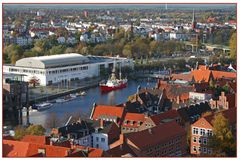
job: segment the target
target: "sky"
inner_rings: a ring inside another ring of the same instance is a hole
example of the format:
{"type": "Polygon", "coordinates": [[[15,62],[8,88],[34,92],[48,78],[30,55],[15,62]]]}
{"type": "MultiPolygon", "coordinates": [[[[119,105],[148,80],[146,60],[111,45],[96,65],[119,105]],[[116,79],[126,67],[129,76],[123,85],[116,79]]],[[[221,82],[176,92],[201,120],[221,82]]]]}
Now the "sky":
{"type": "MultiPolygon", "coordinates": [[[[100,8],[98,9],[105,8],[113,9],[116,8],[165,8],[165,6],[166,4],[4,4],[4,8],[19,8],[17,9],[24,8],[59,8],[57,9],[63,8],[65,9],[70,8],[89,9],[95,9],[100,8]]],[[[189,8],[202,9],[207,9],[211,8],[215,9],[220,8],[228,8],[237,6],[234,4],[167,4],[167,7],[168,9],[175,8],[180,8],[185,9],[189,8]]]]}

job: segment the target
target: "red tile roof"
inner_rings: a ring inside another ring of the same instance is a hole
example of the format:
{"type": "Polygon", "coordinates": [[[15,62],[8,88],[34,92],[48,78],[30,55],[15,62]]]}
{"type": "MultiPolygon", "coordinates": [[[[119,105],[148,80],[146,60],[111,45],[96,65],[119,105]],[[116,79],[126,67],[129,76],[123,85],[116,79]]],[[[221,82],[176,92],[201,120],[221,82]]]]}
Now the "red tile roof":
{"type": "Polygon", "coordinates": [[[191,72],[194,77],[195,82],[209,82],[211,75],[211,71],[209,70],[195,70],[191,71],[191,72]]]}
{"type": "Polygon", "coordinates": [[[190,74],[172,74],[171,76],[173,81],[174,80],[182,80],[190,82],[193,80],[193,76],[190,72],[190,74]]]}
{"type": "Polygon", "coordinates": [[[164,143],[169,140],[178,137],[176,136],[181,136],[181,137],[186,134],[186,131],[174,121],[170,122],[158,125],[157,126],[150,129],[151,130],[147,129],[139,132],[135,132],[127,134],[126,135],[127,139],[129,140],[140,149],[145,149],[158,144],[163,143],[164,143]]]}
{"type": "MultiPolygon", "coordinates": [[[[83,150],[88,150],[88,157],[102,157],[104,153],[102,149],[96,148],[94,148],[82,146],[75,145],[77,146],[72,146],[73,149],[78,150],[78,149],[83,150]]],[[[72,157],[71,154],[70,157],[72,157]]]]}
{"type": "Polygon", "coordinates": [[[50,137],[44,136],[37,136],[31,135],[27,135],[23,137],[21,141],[24,142],[28,142],[40,144],[44,145],[45,144],[50,144],[50,137]]]}
{"type": "Polygon", "coordinates": [[[167,119],[175,119],[179,117],[180,119],[180,117],[179,113],[175,110],[169,110],[169,111],[155,115],[150,117],[151,120],[152,118],[152,120],[156,125],[160,124],[162,120],[167,119]]]}
{"type": "MultiPolygon", "coordinates": [[[[84,155],[82,154],[78,154],[78,149],[86,149],[86,147],[80,146],[75,147],[71,148],[56,146],[39,144],[20,141],[7,140],[3,140],[3,156],[6,157],[40,157],[44,156],[43,154],[39,154],[38,150],[41,149],[45,149],[45,156],[48,157],[60,157],[73,156],[84,157],[84,155]]],[[[103,156],[103,149],[89,148],[88,149],[87,157],[99,157],[103,156]]]]}
{"type": "Polygon", "coordinates": [[[212,73],[214,79],[228,78],[235,79],[237,75],[237,73],[236,72],[232,72],[218,71],[213,70],[212,73]]]}
{"type": "Polygon", "coordinates": [[[118,118],[122,118],[124,111],[124,107],[110,106],[105,106],[99,105],[97,106],[96,106],[94,111],[93,114],[92,118],[94,119],[98,119],[99,116],[104,115],[113,116],[117,116],[118,118]]]}
{"type": "Polygon", "coordinates": [[[29,143],[19,141],[7,140],[3,140],[3,157],[26,157],[28,154],[29,143]]]}
{"type": "Polygon", "coordinates": [[[145,119],[145,115],[144,114],[132,113],[126,113],[125,117],[123,118],[127,120],[139,121],[143,122],[145,119]]]}
{"type": "Polygon", "coordinates": [[[123,125],[122,126],[132,127],[137,128],[139,127],[138,122],[142,122],[142,124],[145,120],[145,116],[144,114],[132,113],[126,113],[125,118],[124,116],[124,121],[128,121],[127,125],[126,123],[121,124],[123,125]],[[133,125],[132,123],[131,125],[130,121],[134,121],[133,125]]]}

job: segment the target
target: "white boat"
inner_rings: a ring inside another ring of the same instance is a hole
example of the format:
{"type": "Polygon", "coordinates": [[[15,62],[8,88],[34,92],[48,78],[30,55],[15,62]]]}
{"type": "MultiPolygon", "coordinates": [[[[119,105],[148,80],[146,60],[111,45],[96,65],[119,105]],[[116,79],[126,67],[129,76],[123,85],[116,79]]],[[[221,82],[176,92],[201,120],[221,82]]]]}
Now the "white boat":
{"type": "Polygon", "coordinates": [[[77,99],[77,95],[75,94],[70,94],[70,97],[75,99],[76,97],[77,99]]]}
{"type": "Polygon", "coordinates": [[[85,96],[87,93],[85,91],[83,91],[75,94],[78,96],[85,96]]]}
{"type": "Polygon", "coordinates": [[[80,96],[85,96],[86,94],[85,90],[84,92],[83,90],[81,93],[80,91],[80,96]]]}
{"type": "Polygon", "coordinates": [[[56,98],[56,103],[62,103],[66,102],[66,100],[62,98],[58,98],[57,100],[56,98]]]}
{"type": "Polygon", "coordinates": [[[44,102],[42,103],[37,105],[37,109],[38,111],[42,111],[50,108],[53,104],[48,102],[44,102]]]}

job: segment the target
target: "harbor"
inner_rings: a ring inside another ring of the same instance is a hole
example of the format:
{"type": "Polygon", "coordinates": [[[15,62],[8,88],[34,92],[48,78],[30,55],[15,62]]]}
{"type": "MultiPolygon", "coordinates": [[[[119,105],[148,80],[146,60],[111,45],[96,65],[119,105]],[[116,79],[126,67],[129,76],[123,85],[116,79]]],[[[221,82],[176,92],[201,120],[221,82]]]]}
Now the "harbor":
{"type": "MultiPolygon", "coordinates": [[[[79,96],[72,100],[67,102],[61,103],[52,103],[53,105],[48,109],[42,111],[30,112],[30,123],[36,124],[40,124],[45,125],[47,119],[51,113],[55,113],[60,119],[66,114],[72,114],[76,113],[83,114],[88,113],[91,111],[93,103],[105,105],[111,105],[120,104],[124,102],[128,99],[128,96],[133,94],[136,93],[138,85],[139,86],[144,87],[148,87],[150,88],[155,86],[157,81],[153,80],[145,79],[141,79],[139,80],[130,80],[128,83],[127,87],[120,90],[113,91],[106,93],[102,93],[99,86],[91,87],[85,89],[86,95],[84,96],[79,96]]],[[[23,122],[26,122],[26,116],[23,116],[23,122]]]]}

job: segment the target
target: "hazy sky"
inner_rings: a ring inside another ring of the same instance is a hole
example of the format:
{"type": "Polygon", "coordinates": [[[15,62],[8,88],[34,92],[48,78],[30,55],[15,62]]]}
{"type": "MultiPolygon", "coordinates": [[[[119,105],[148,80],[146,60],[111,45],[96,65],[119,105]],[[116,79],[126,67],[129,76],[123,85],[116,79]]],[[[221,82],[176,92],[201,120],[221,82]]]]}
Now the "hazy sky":
{"type": "MultiPolygon", "coordinates": [[[[84,9],[99,8],[165,8],[165,4],[16,4],[4,4],[4,7],[9,8],[75,8],[84,9]]],[[[168,9],[173,8],[196,8],[200,9],[213,8],[225,8],[234,7],[237,5],[233,4],[167,4],[168,9]]]]}

